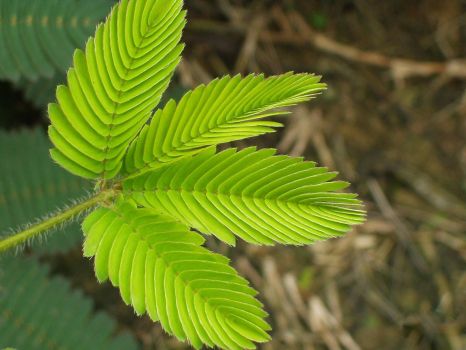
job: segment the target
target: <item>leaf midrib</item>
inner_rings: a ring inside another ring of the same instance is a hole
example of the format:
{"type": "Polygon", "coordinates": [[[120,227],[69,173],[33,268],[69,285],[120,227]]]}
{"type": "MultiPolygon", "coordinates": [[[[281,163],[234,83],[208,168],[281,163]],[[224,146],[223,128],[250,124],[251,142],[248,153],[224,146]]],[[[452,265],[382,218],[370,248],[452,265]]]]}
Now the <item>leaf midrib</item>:
{"type": "MultiPolygon", "coordinates": [[[[109,159],[107,157],[110,150],[110,142],[112,138],[112,131],[115,126],[115,119],[117,115],[117,110],[121,102],[119,102],[121,96],[124,91],[124,88],[128,81],[127,77],[129,72],[132,70],[132,66],[139,52],[142,47],[145,40],[150,33],[152,28],[158,24],[154,23],[147,26],[147,30],[141,38],[139,43],[136,46],[135,44],[136,50],[131,58],[128,66],[125,71],[124,76],[120,77],[119,88],[117,95],[116,101],[113,101],[113,109],[109,126],[109,134],[106,138],[106,145],[104,151],[104,158],[102,163],[103,169],[102,173],[100,174],[101,178],[105,179],[106,172],[106,164],[109,159]]],[[[131,143],[131,140],[130,140],[125,150],[126,151],[131,143]]],[[[121,8],[118,9],[121,10],[121,8]]]]}
{"type": "MultiPolygon", "coordinates": [[[[294,200],[284,200],[273,197],[274,198],[255,197],[257,196],[235,194],[229,193],[218,192],[214,192],[206,190],[191,190],[168,188],[156,188],[152,190],[144,189],[146,190],[129,190],[125,189],[121,192],[124,194],[130,195],[139,193],[144,195],[149,194],[155,194],[155,192],[163,192],[167,193],[171,191],[181,193],[185,192],[193,195],[197,193],[207,196],[208,195],[220,196],[221,195],[229,197],[235,197],[240,199],[259,200],[265,201],[268,200],[286,204],[287,203],[292,203],[294,204],[312,207],[323,207],[332,208],[338,205],[339,208],[347,208],[356,207],[354,208],[360,207],[360,203],[341,203],[343,204],[329,202],[327,203],[318,202],[314,203],[308,203],[304,204],[294,200]]],[[[314,192],[319,193],[325,194],[325,192],[314,192]]]]}

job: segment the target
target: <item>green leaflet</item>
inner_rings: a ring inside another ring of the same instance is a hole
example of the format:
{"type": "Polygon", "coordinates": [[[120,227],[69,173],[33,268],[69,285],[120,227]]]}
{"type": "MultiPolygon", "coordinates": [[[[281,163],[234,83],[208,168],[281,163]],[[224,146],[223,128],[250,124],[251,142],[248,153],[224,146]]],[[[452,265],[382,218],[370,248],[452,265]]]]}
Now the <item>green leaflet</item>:
{"type": "Polygon", "coordinates": [[[103,19],[111,5],[111,1],[103,0],[0,0],[0,80],[9,80],[17,82],[21,78],[31,81],[35,81],[40,78],[52,78],[57,72],[64,73],[71,62],[71,55],[76,47],[82,47],[87,39],[93,32],[97,23],[103,19]]]}
{"type": "Polygon", "coordinates": [[[202,85],[186,94],[178,104],[173,100],[169,101],[163,109],[156,112],[149,125],[144,126],[139,135],[132,143],[124,160],[125,164],[124,172],[132,176],[192,154],[198,153],[209,146],[274,132],[274,128],[282,125],[277,122],[260,120],[269,116],[284,114],[287,112],[277,112],[277,108],[287,107],[310,99],[325,88],[325,84],[320,83],[320,77],[309,74],[296,74],[288,73],[283,75],[266,78],[262,75],[250,75],[244,78],[239,75],[234,77],[226,76],[220,79],[216,79],[206,86],[202,85]]]}
{"type": "MultiPolygon", "coordinates": [[[[8,235],[8,228],[16,229],[21,225],[34,219],[40,217],[69,203],[70,199],[86,195],[86,191],[90,191],[93,187],[87,181],[73,176],[52,162],[47,153],[50,143],[46,135],[42,130],[37,129],[32,131],[24,130],[12,133],[0,131],[0,185],[0,232],[2,236],[8,235]]],[[[50,234],[47,240],[47,244],[34,244],[35,250],[50,252],[63,252],[75,246],[81,239],[79,225],[73,224],[50,234]]]]}
{"type": "Polygon", "coordinates": [[[315,163],[285,156],[274,156],[275,150],[269,149],[257,151],[254,147],[237,152],[234,148],[216,154],[213,148],[198,155],[152,171],[138,177],[123,182],[123,193],[143,206],[154,208],[177,218],[188,225],[208,234],[213,234],[220,239],[230,244],[235,244],[235,235],[251,243],[270,245],[276,243],[300,245],[340,235],[348,231],[351,225],[361,223],[364,219],[364,213],[359,200],[355,199],[356,195],[334,192],[348,186],[347,182],[331,181],[337,174],[315,166],[315,163]]]}
{"type": "Polygon", "coordinates": [[[58,86],[57,93],[58,104],[49,104],[49,114],[51,121],[49,135],[55,146],[51,151],[52,158],[58,163],[71,172],[82,177],[93,179],[101,178],[110,179],[116,176],[122,166],[121,162],[129,143],[137,134],[161,98],[180,59],[180,54],[183,48],[179,43],[185,22],[185,13],[182,9],[182,0],[160,0],[132,1],[124,0],[115,6],[105,24],[98,26],[95,36],[88,41],[84,52],[79,49],[75,51],[72,68],[67,73],[68,86],[58,86]]]}
{"type": "Polygon", "coordinates": [[[198,350],[204,344],[229,349],[255,349],[254,341],[260,342],[267,341],[269,337],[266,332],[270,328],[262,319],[267,315],[262,309],[262,304],[253,297],[258,293],[248,286],[248,282],[238,275],[228,264],[229,260],[202,247],[204,238],[170,217],[156,214],[151,209],[137,209],[133,204],[121,203],[114,207],[97,209],[84,220],[83,227],[86,237],[84,245],[84,256],[95,258],[96,277],[101,281],[109,279],[114,286],[118,286],[125,303],[132,304],[138,314],[148,313],[152,320],[160,322],[165,330],[179,339],[188,341],[198,350]]]}
{"type": "Polygon", "coordinates": [[[48,277],[49,272],[47,267],[36,260],[36,259],[17,258],[0,259],[0,348],[10,346],[19,349],[35,350],[54,349],[80,350],[89,349],[133,350],[138,348],[133,338],[128,333],[114,337],[115,323],[105,313],[93,314],[93,306],[91,300],[85,297],[81,293],[71,290],[69,283],[60,277],[48,277]]]}

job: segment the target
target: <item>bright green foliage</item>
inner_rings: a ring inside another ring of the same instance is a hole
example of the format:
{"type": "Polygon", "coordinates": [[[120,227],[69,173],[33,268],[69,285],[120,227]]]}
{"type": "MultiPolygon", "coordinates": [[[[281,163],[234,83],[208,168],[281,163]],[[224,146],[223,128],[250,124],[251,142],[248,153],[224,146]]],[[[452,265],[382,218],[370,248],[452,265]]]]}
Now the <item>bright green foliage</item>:
{"type": "Polygon", "coordinates": [[[182,160],[170,166],[151,171],[134,179],[126,180],[123,184],[124,193],[137,201],[140,205],[157,209],[170,215],[206,234],[212,233],[220,239],[230,244],[235,244],[235,234],[247,242],[269,245],[279,243],[300,245],[340,235],[350,230],[350,225],[363,222],[364,213],[355,195],[335,192],[348,186],[347,182],[331,181],[337,174],[324,168],[316,167],[314,162],[304,162],[300,159],[286,156],[274,156],[275,149],[266,149],[258,151],[253,147],[237,152],[234,148],[216,154],[213,148],[194,157],[182,160]]]}
{"type": "Polygon", "coordinates": [[[16,259],[1,259],[0,267],[0,348],[10,346],[18,349],[33,350],[63,349],[72,350],[95,349],[130,350],[137,349],[134,339],[126,334],[114,338],[115,324],[106,314],[92,314],[93,306],[91,301],[80,293],[71,290],[68,282],[59,277],[49,278],[48,268],[34,259],[14,258],[16,259]]]}
{"type": "Polygon", "coordinates": [[[157,111],[149,125],[145,125],[138,137],[131,145],[125,160],[125,171],[129,174],[140,173],[144,171],[201,151],[207,146],[219,144],[272,132],[274,127],[280,127],[280,123],[260,119],[285,112],[277,112],[277,108],[284,107],[309,100],[313,96],[325,88],[325,84],[319,83],[320,77],[307,74],[296,74],[289,73],[284,75],[271,77],[266,79],[263,75],[250,75],[243,79],[240,75],[233,77],[227,76],[221,79],[216,79],[206,86],[202,85],[184,96],[178,105],[171,99],[164,109],[157,111]]]}
{"type": "Polygon", "coordinates": [[[58,72],[64,72],[71,62],[71,55],[76,47],[82,47],[89,35],[94,32],[96,24],[104,18],[111,4],[110,0],[0,0],[0,79],[17,81],[22,78],[34,81],[41,77],[51,78],[58,72]]]}
{"type": "MultiPolygon", "coordinates": [[[[73,176],[52,162],[48,156],[47,151],[51,145],[44,131],[38,129],[33,131],[24,130],[19,132],[11,133],[0,131],[0,192],[0,235],[8,234],[7,228],[16,228],[33,218],[42,216],[69,203],[69,199],[85,195],[92,188],[88,182],[73,176]]],[[[74,246],[81,240],[79,225],[73,224],[57,233],[51,234],[47,241],[48,245],[37,245],[36,249],[50,252],[65,251],[74,246]]]]}
{"type": "Polygon", "coordinates": [[[253,297],[258,293],[248,286],[248,282],[239,276],[228,264],[229,260],[202,247],[204,240],[199,234],[189,230],[189,227],[170,217],[156,214],[151,209],[138,209],[133,205],[125,203],[111,208],[100,208],[87,217],[83,224],[86,239],[84,245],[84,256],[95,257],[96,276],[101,282],[109,278],[113,285],[119,286],[122,298],[128,304],[132,304],[138,314],[148,313],[153,321],[160,321],[166,331],[181,340],[188,340],[194,347],[199,348],[204,344],[231,349],[255,349],[253,341],[267,341],[269,337],[266,332],[270,327],[262,320],[267,314],[261,309],[262,304],[253,297]]]}
{"type": "Polygon", "coordinates": [[[271,132],[281,124],[263,118],[285,113],[279,109],[309,100],[326,87],[316,75],[291,73],[267,78],[261,75],[225,77],[190,91],[179,102],[169,101],[162,110],[151,111],[158,105],[179,60],[183,45],[179,43],[185,22],[182,0],[122,0],[113,10],[106,23],[98,27],[95,36],[88,41],[85,52],[78,49],[74,55],[73,66],[67,73],[67,86],[58,86],[57,102],[49,105],[50,126],[49,135],[55,147],[51,151],[52,159],[74,174],[96,180],[95,196],[62,214],[0,242],[0,252],[42,232],[40,227],[52,227],[80,212],[99,206],[84,220],[83,229],[85,233],[84,256],[94,257],[96,275],[100,282],[108,279],[118,288],[125,303],[132,305],[138,314],[146,313],[169,333],[200,348],[203,344],[228,349],[255,349],[255,342],[268,341],[268,329],[261,303],[255,299],[256,292],[229,266],[228,259],[202,248],[204,238],[192,229],[212,235],[234,246],[238,237],[250,243],[270,245],[277,243],[300,245],[342,235],[364,219],[364,211],[356,195],[338,192],[348,186],[346,182],[334,181],[336,174],[301,159],[275,155],[275,150],[249,148],[239,151],[232,149],[217,153],[215,145],[271,132]]]}
{"type": "Polygon", "coordinates": [[[122,165],[121,160],[125,154],[128,144],[137,134],[159,102],[179,61],[183,46],[179,42],[185,22],[185,13],[182,9],[182,0],[163,0],[131,1],[123,0],[119,5],[115,6],[107,22],[97,28],[95,36],[88,41],[85,52],[76,49],[72,67],[67,73],[68,86],[59,86],[57,90],[58,104],[49,104],[49,114],[52,124],[49,130],[49,135],[56,148],[51,151],[52,158],[58,163],[74,174],[93,179],[100,178],[110,179],[117,175],[122,165]]]}

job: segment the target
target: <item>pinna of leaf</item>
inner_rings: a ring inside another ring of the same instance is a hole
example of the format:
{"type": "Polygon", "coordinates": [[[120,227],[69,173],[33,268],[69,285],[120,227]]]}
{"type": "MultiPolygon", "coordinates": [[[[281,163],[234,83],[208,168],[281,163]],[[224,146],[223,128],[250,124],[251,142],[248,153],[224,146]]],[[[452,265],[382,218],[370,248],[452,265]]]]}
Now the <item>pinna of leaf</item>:
{"type": "MultiPolygon", "coordinates": [[[[162,108],[153,113],[179,62],[183,46],[179,43],[185,22],[182,0],[123,0],[114,7],[104,24],[98,26],[94,37],[87,42],[85,51],[76,50],[67,77],[67,85],[57,87],[57,102],[49,105],[50,126],[49,135],[54,145],[50,155],[56,162],[75,175],[98,181],[95,196],[62,214],[51,226],[73,217],[79,212],[96,208],[83,222],[85,256],[94,258],[96,275],[100,282],[107,280],[119,288],[124,302],[132,305],[138,314],[147,314],[170,334],[200,349],[203,345],[228,349],[255,349],[255,343],[269,341],[269,325],[263,320],[267,316],[262,304],[254,297],[257,293],[229,264],[229,259],[203,248],[203,234],[212,235],[233,246],[237,237],[254,244],[281,244],[301,245],[341,235],[350,230],[351,225],[363,222],[365,213],[356,195],[341,192],[349,183],[333,180],[336,174],[303,159],[274,154],[275,150],[250,148],[217,152],[215,145],[272,132],[280,124],[264,118],[284,113],[281,108],[307,101],[326,88],[315,75],[290,73],[266,78],[262,75],[224,77],[190,91],[177,103],[171,100],[162,108]]],[[[42,228],[34,228],[13,242],[38,234],[42,228]]],[[[8,246],[8,242],[0,242],[0,251],[8,246]]]]}

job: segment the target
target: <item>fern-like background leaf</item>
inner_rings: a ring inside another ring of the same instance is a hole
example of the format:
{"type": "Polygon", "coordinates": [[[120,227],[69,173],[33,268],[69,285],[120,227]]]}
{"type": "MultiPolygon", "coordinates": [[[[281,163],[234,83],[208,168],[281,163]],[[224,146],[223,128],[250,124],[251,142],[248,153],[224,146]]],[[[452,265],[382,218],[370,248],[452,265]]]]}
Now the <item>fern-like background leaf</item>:
{"type": "Polygon", "coordinates": [[[55,146],[51,151],[52,158],[69,171],[80,176],[93,179],[100,178],[110,179],[117,175],[122,165],[121,161],[130,142],[137,134],[159,102],[179,61],[183,45],[179,44],[185,23],[185,12],[181,10],[183,2],[179,0],[160,0],[132,1],[124,0],[114,7],[111,14],[105,23],[97,28],[95,36],[88,41],[85,52],[76,49],[72,66],[67,75],[68,86],[59,86],[57,90],[58,104],[49,104],[49,114],[52,124],[49,130],[49,135],[55,146]]]}
{"type": "Polygon", "coordinates": [[[0,259],[0,349],[7,346],[28,350],[80,350],[84,349],[95,350],[107,349],[118,350],[135,350],[139,347],[130,335],[125,334],[114,337],[115,329],[115,322],[104,313],[93,314],[93,306],[91,300],[83,296],[80,292],[72,291],[68,282],[62,278],[58,277],[48,278],[48,268],[34,259],[17,258],[0,259]]]}
{"type": "Polygon", "coordinates": [[[258,293],[249,286],[247,281],[238,275],[234,269],[228,265],[229,260],[202,247],[204,240],[202,236],[170,217],[156,214],[151,209],[137,209],[134,204],[121,203],[114,208],[98,208],[84,220],[83,227],[86,237],[84,245],[84,256],[95,257],[96,275],[101,282],[109,278],[113,285],[119,287],[123,300],[128,304],[132,304],[138,314],[148,313],[152,320],[160,322],[165,330],[183,341],[188,341],[196,348],[201,348],[202,344],[237,350],[255,348],[254,341],[261,342],[269,340],[267,332],[270,328],[262,319],[267,315],[262,309],[262,304],[253,297],[258,293]]]}
{"type": "Polygon", "coordinates": [[[213,81],[206,86],[202,85],[184,95],[178,104],[173,100],[169,101],[163,109],[156,112],[149,125],[144,126],[140,134],[131,145],[125,159],[125,172],[130,175],[139,174],[148,170],[176,160],[182,157],[197,153],[210,146],[272,132],[282,124],[262,119],[273,115],[288,114],[283,111],[277,111],[277,108],[287,107],[310,99],[325,88],[325,84],[320,83],[320,77],[309,74],[288,74],[266,78],[262,75],[250,75],[244,78],[239,75],[233,77],[227,76],[213,81]]]}
{"type": "MultiPolygon", "coordinates": [[[[92,189],[91,184],[70,174],[51,161],[47,151],[50,147],[50,143],[45,133],[39,129],[8,133],[0,130],[0,192],[0,234],[9,235],[9,228],[15,228],[32,220],[64,206],[69,203],[70,198],[79,198],[92,189]]],[[[52,233],[45,244],[40,245],[34,244],[36,250],[50,252],[65,251],[76,245],[81,240],[82,234],[78,224],[72,224],[64,228],[52,233]]]]}
{"type": "Polygon", "coordinates": [[[287,156],[274,156],[275,149],[266,149],[258,151],[253,147],[237,152],[234,148],[215,154],[214,148],[195,156],[152,171],[133,179],[128,179],[123,183],[124,193],[143,206],[160,210],[207,234],[213,234],[227,243],[235,245],[235,234],[250,243],[271,245],[278,243],[301,245],[341,235],[350,230],[351,225],[361,223],[364,219],[364,211],[359,200],[355,199],[356,195],[334,192],[348,187],[348,183],[340,181],[331,181],[337,174],[333,172],[328,172],[326,168],[316,167],[314,162],[304,162],[299,158],[291,158],[287,156]]]}
{"type": "Polygon", "coordinates": [[[113,1],[109,0],[0,0],[0,80],[18,81],[22,78],[33,82],[41,78],[51,78],[60,72],[64,73],[71,63],[72,53],[78,47],[83,47],[87,39],[94,31],[97,24],[105,17],[113,1]]]}

